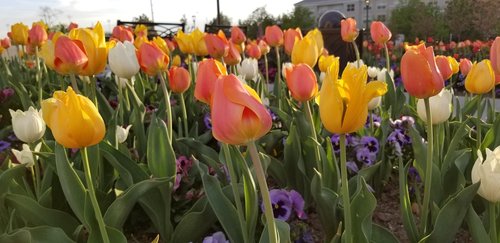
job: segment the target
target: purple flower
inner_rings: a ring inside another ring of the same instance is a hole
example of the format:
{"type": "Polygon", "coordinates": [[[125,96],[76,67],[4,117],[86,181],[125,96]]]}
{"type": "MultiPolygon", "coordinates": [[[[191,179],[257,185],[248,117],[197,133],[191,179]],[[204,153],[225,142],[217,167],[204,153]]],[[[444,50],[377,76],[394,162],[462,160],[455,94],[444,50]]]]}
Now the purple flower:
{"type": "Polygon", "coordinates": [[[347,169],[349,169],[351,173],[358,173],[359,169],[356,163],[352,161],[347,161],[346,164],[347,169]]]}
{"type": "Polygon", "coordinates": [[[0,143],[0,152],[2,152],[7,149],[11,147],[11,143],[1,140],[0,143]]]}
{"type": "Polygon", "coordinates": [[[373,118],[373,123],[375,127],[379,127],[380,125],[381,120],[380,116],[379,116],[374,113],[370,113],[367,117],[366,124],[365,122],[365,127],[369,127],[371,125],[370,116],[373,118]]]}
{"type": "Polygon", "coordinates": [[[359,139],[355,136],[357,135],[349,133],[347,134],[346,135],[346,146],[355,147],[358,145],[359,141],[359,139]]]}
{"type": "Polygon", "coordinates": [[[336,154],[340,153],[340,136],[338,134],[334,134],[330,137],[333,149],[333,150],[336,154]]]}
{"type": "MultiPolygon", "coordinates": [[[[304,200],[301,195],[297,192],[293,190],[289,191],[282,189],[271,189],[270,192],[270,196],[273,212],[274,217],[281,220],[286,221],[290,218],[293,209],[299,219],[305,219],[308,217],[303,210],[304,208],[304,200]]],[[[261,204],[261,210],[264,211],[264,206],[265,205],[261,204]]]]}
{"type": "Polygon", "coordinates": [[[19,139],[14,135],[16,134],[12,134],[7,137],[10,141],[19,141],[19,139]]]}
{"type": "Polygon", "coordinates": [[[276,121],[278,117],[277,116],[271,109],[267,108],[268,111],[272,119],[272,121],[276,121]]]}
{"type": "Polygon", "coordinates": [[[187,176],[190,169],[191,169],[192,165],[192,161],[185,156],[179,156],[176,161],[177,171],[178,174],[182,174],[183,176],[187,176]]]}
{"type": "Polygon", "coordinates": [[[180,186],[180,184],[182,179],[182,175],[181,173],[177,173],[176,175],[174,184],[173,189],[175,192],[180,186]]]}
{"type": "Polygon", "coordinates": [[[387,140],[387,142],[392,148],[392,153],[393,155],[398,157],[402,156],[402,148],[400,143],[396,138],[395,136],[392,136],[390,134],[387,140]]]}
{"type": "Polygon", "coordinates": [[[229,243],[229,242],[226,238],[223,232],[219,231],[217,232],[216,232],[210,236],[208,236],[203,239],[203,243],[229,243]]]}
{"type": "Polygon", "coordinates": [[[295,190],[291,190],[289,193],[289,196],[292,202],[295,213],[296,213],[298,218],[301,219],[307,219],[307,216],[303,210],[304,208],[304,200],[302,196],[296,191],[295,190]]]}
{"type": "Polygon", "coordinates": [[[212,126],[210,113],[206,113],[203,120],[206,128],[208,129],[212,129],[212,126]]]}
{"type": "Polygon", "coordinates": [[[356,159],[361,162],[362,162],[367,165],[372,165],[376,159],[376,155],[375,154],[370,152],[368,148],[364,147],[360,147],[362,148],[357,149],[356,154],[356,159]]]}
{"type": "Polygon", "coordinates": [[[421,182],[421,178],[419,174],[417,169],[413,166],[409,168],[408,175],[409,175],[414,178],[417,182],[421,182]]]}
{"type": "Polygon", "coordinates": [[[403,127],[408,128],[412,127],[414,125],[415,121],[413,117],[409,116],[403,116],[401,119],[403,127]]]}
{"type": "Polygon", "coordinates": [[[379,149],[379,145],[378,141],[375,137],[367,136],[363,136],[360,140],[359,144],[363,147],[368,149],[369,152],[375,154],[375,155],[378,153],[379,149]]]}

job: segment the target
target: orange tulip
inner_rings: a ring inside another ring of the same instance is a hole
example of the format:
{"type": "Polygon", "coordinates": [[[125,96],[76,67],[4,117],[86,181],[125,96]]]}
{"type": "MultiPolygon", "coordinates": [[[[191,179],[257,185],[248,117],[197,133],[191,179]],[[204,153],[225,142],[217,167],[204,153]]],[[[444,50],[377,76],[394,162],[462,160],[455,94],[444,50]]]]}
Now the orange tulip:
{"type": "Polygon", "coordinates": [[[134,36],[132,31],[129,27],[125,27],[120,25],[113,27],[112,36],[112,38],[116,39],[122,42],[127,41],[134,42],[134,36]]]}
{"type": "Polygon", "coordinates": [[[270,52],[270,48],[267,42],[263,40],[260,40],[258,44],[262,55],[265,55],[269,53],[270,52]]]}
{"type": "Polygon", "coordinates": [[[9,48],[11,45],[11,41],[9,37],[6,37],[0,40],[0,45],[5,49],[9,48]]]}
{"type": "Polygon", "coordinates": [[[170,51],[165,40],[159,36],[157,36],[153,38],[152,42],[153,42],[168,56],[170,51]]]}
{"type": "Polygon", "coordinates": [[[341,35],[342,39],[346,42],[354,42],[354,41],[357,37],[359,33],[359,32],[356,25],[357,25],[356,20],[352,18],[349,18],[341,20],[341,35]]]}
{"type": "Polygon", "coordinates": [[[267,26],[265,30],[265,39],[267,43],[268,44],[273,47],[283,45],[284,40],[284,36],[283,32],[279,26],[275,25],[271,26],[267,26]]]}
{"type": "Polygon", "coordinates": [[[61,74],[77,74],[87,66],[88,62],[88,58],[86,54],[85,50],[81,41],[77,40],[73,40],[66,36],[61,36],[55,41],[54,52],[54,67],[57,72],[61,74]]]}
{"type": "Polygon", "coordinates": [[[224,60],[227,65],[233,66],[239,64],[241,61],[241,56],[237,48],[235,43],[229,42],[229,46],[228,53],[226,57],[224,57],[224,60]]]}
{"type": "Polygon", "coordinates": [[[467,76],[467,75],[472,67],[472,63],[469,59],[465,58],[461,58],[460,61],[459,65],[460,71],[463,74],[461,75],[467,76]]]}
{"type": "Polygon", "coordinates": [[[254,41],[253,41],[247,45],[246,48],[246,54],[250,57],[258,60],[259,59],[261,58],[262,54],[261,50],[258,44],[254,41]]]}
{"type": "Polygon", "coordinates": [[[284,32],[284,46],[285,52],[286,54],[291,55],[295,42],[302,39],[303,37],[300,28],[293,29],[291,28],[284,32]]]}
{"type": "Polygon", "coordinates": [[[293,98],[297,100],[302,102],[307,101],[313,98],[317,95],[318,91],[318,87],[316,75],[310,66],[306,64],[302,64],[294,65],[289,68],[285,69],[286,82],[289,89],[293,98]]]}
{"type": "MultiPolygon", "coordinates": [[[[500,75],[500,36],[498,37],[496,37],[492,44],[490,51],[490,59],[492,67],[494,71],[497,76],[500,75]]],[[[498,78],[497,81],[498,83],[498,78]]]]}
{"type": "Polygon", "coordinates": [[[234,43],[239,45],[240,44],[246,41],[246,37],[242,30],[237,26],[233,26],[230,31],[231,33],[231,41],[234,43]]]}
{"type": "Polygon", "coordinates": [[[370,31],[372,39],[375,43],[380,44],[385,44],[390,38],[391,40],[392,35],[391,31],[387,28],[383,22],[379,21],[373,21],[371,24],[370,31]]]}
{"type": "Polygon", "coordinates": [[[137,52],[137,57],[142,71],[151,76],[154,76],[163,71],[167,70],[169,62],[169,57],[154,43],[147,42],[142,44],[137,52]]]}
{"type": "Polygon", "coordinates": [[[33,23],[32,27],[28,32],[28,43],[32,46],[40,47],[48,38],[47,32],[45,28],[42,24],[42,23],[37,22],[39,23],[33,23]]]}
{"type": "Polygon", "coordinates": [[[213,34],[208,34],[204,37],[207,48],[207,50],[210,56],[217,59],[227,56],[229,49],[229,43],[223,31],[221,30],[220,29],[217,35],[213,34]]]}
{"type": "Polygon", "coordinates": [[[421,44],[417,46],[408,46],[406,51],[401,60],[401,73],[404,86],[408,93],[413,96],[420,99],[428,98],[438,94],[444,86],[444,81],[436,64],[432,47],[425,47],[425,44],[421,44]]]}
{"type": "Polygon", "coordinates": [[[169,71],[169,85],[172,92],[177,93],[182,93],[186,91],[189,88],[190,84],[190,76],[189,72],[185,68],[181,67],[172,66],[169,71]]]}
{"type": "Polygon", "coordinates": [[[213,100],[211,106],[211,115],[213,136],[219,141],[229,144],[238,145],[242,145],[258,139],[267,133],[271,129],[272,121],[270,114],[262,103],[256,92],[248,86],[244,85],[236,76],[232,75],[223,75],[218,78],[215,84],[213,95],[213,100]]]}
{"type": "Polygon", "coordinates": [[[68,25],[67,30],[68,32],[74,29],[78,28],[78,24],[73,22],[72,22],[68,25]]]}
{"type": "Polygon", "coordinates": [[[215,85],[217,78],[221,75],[227,75],[227,71],[223,64],[218,61],[214,59],[205,59],[199,63],[197,73],[195,89],[194,94],[195,98],[200,101],[210,105],[211,104],[212,96],[215,85]]]}
{"type": "Polygon", "coordinates": [[[444,80],[448,80],[453,74],[453,72],[451,64],[446,56],[440,55],[439,55],[435,57],[436,64],[440,72],[442,77],[444,80]]]}

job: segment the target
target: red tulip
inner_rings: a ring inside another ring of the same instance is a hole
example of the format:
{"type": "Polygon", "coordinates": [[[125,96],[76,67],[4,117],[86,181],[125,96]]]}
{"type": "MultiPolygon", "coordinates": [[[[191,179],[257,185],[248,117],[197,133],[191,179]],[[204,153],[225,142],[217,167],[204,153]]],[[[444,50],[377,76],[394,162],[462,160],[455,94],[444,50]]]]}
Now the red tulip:
{"type": "Polygon", "coordinates": [[[465,58],[461,58],[460,61],[459,68],[462,75],[467,76],[472,67],[472,63],[469,59],[465,58]]]}
{"type": "Polygon", "coordinates": [[[261,50],[258,44],[254,41],[250,42],[252,43],[247,44],[246,48],[245,49],[247,55],[252,58],[257,59],[257,60],[261,58],[262,54],[261,50]]]}
{"type": "Polygon", "coordinates": [[[28,31],[28,45],[39,47],[48,40],[48,35],[46,30],[44,26],[39,22],[37,23],[33,23],[33,24],[32,28],[28,31]]]}
{"type": "Polygon", "coordinates": [[[246,41],[246,37],[242,30],[237,26],[233,26],[231,29],[231,41],[234,43],[239,45],[240,44],[246,41]]]}
{"type": "Polygon", "coordinates": [[[239,64],[241,61],[241,56],[237,48],[235,43],[230,42],[229,45],[228,53],[226,57],[224,57],[224,60],[227,65],[233,66],[239,64]]]}
{"type": "Polygon", "coordinates": [[[492,44],[490,51],[490,59],[492,67],[497,77],[498,76],[500,75],[500,36],[498,37],[496,37],[492,44]]]}

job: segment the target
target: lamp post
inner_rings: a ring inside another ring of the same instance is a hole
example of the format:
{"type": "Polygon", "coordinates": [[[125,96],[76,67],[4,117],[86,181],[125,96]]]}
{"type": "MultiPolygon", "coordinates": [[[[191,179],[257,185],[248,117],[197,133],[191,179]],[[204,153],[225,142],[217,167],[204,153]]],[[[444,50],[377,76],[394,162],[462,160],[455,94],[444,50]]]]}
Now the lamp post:
{"type": "Polygon", "coordinates": [[[369,12],[370,4],[370,0],[365,0],[366,16],[366,26],[365,30],[367,31],[369,27],[369,12]]]}

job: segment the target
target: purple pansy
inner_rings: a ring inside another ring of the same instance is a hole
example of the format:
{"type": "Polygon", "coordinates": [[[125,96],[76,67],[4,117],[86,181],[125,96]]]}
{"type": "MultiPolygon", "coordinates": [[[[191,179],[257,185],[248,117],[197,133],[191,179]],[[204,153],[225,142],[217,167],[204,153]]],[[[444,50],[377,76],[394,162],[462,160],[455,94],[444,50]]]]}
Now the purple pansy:
{"type": "MultiPolygon", "coordinates": [[[[293,190],[289,191],[282,189],[271,189],[270,192],[270,196],[273,212],[274,217],[281,220],[286,221],[290,218],[293,209],[299,219],[305,219],[308,217],[303,210],[304,208],[304,200],[301,195],[297,192],[293,190]]],[[[264,211],[264,206],[265,205],[261,204],[261,210],[264,211]]]]}
{"type": "Polygon", "coordinates": [[[229,243],[229,242],[226,238],[223,232],[219,231],[217,232],[216,232],[210,236],[208,236],[203,239],[203,243],[229,243]]]}
{"type": "Polygon", "coordinates": [[[373,153],[369,151],[369,149],[365,147],[363,147],[356,150],[356,159],[361,162],[362,162],[367,165],[372,165],[376,159],[376,154],[373,153]]]}
{"type": "Polygon", "coordinates": [[[212,126],[210,113],[206,113],[203,120],[206,128],[208,129],[212,129],[212,126]]]}
{"type": "Polygon", "coordinates": [[[349,169],[351,173],[358,173],[359,169],[356,163],[352,161],[347,161],[346,164],[347,169],[349,169]]]}
{"type": "Polygon", "coordinates": [[[360,144],[361,147],[366,148],[367,148],[370,153],[377,154],[379,150],[379,144],[378,140],[374,137],[368,136],[363,136],[360,140],[359,144],[360,144]]]}
{"type": "Polygon", "coordinates": [[[2,140],[1,142],[0,140],[0,152],[4,152],[3,151],[10,148],[11,147],[11,143],[7,142],[2,140]]]}

